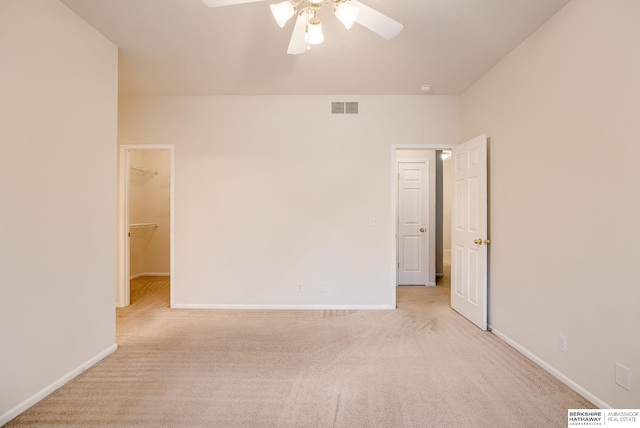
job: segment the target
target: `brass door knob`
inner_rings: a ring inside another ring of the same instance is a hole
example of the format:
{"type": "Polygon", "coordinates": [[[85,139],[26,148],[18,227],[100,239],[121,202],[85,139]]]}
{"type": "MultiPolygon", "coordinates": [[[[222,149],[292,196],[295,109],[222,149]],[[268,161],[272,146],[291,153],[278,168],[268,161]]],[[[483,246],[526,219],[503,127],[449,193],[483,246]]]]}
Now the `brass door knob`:
{"type": "Polygon", "coordinates": [[[419,231],[421,232],[425,232],[425,228],[420,228],[419,231]]]}
{"type": "Polygon", "coordinates": [[[481,238],[478,238],[473,241],[476,245],[482,245],[483,241],[481,238]]]}
{"type": "Polygon", "coordinates": [[[484,242],[485,245],[487,245],[491,244],[491,240],[489,239],[485,239],[484,242]]]}

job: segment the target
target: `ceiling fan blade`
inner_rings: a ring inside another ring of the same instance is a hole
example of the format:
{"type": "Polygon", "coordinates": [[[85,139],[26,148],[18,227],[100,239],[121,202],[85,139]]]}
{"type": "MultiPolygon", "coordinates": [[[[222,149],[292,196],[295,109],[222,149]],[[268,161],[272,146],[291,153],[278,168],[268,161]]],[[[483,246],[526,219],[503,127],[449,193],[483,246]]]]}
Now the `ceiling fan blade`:
{"type": "Polygon", "coordinates": [[[307,43],[305,40],[306,14],[303,13],[297,17],[288,48],[287,53],[295,55],[305,53],[307,49],[307,43]]]}
{"type": "Polygon", "coordinates": [[[238,4],[249,3],[259,1],[264,1],[262,0],[203,0],[203,3],[208,6],[213,7],[219,7],[238,4]]]}
{"type": "Polygon", "coordinates": [[[356,22],[384,38],[390,40],[399,35],[403,28],[402,24],[375,10],[363,4],[356,0],[350,0],[350,4],[359,8],[359,12],[357,17],[356,22]]]}

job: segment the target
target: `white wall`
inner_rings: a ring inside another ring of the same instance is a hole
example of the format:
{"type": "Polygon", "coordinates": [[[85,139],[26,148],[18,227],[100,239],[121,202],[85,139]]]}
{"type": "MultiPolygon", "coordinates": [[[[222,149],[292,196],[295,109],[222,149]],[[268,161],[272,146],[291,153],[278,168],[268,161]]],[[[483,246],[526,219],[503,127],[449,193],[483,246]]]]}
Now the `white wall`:
{"type": "Polygon", "coordinates": [[[115,216],[117,85],[117,48],[56,0],[0,0],[0,194],[3,200],[0,215],[0,270],[2,274],[0,308],[0,426],[70,377],[115,349],[115,216]]]}
{"type": "Polygon", "coordinates": [[[175,187],[175,244],[176,258],[172,281],[176,306],[204,305],[331,306],[390,306],[395,302],[391,207],[391,144],[450,144],[459,142],[459,97],[386,96],[334,97],[330,96],[234,96],[228,97],[121,97],[119,115],[119,144],[176,144],[175,187]],[[359,100],[361,114],[356,116],[330,116],[330,101],[359,100]],[[368,219],[374,216],[380,219],[379,227],[368,227],[368,219]],[[321,283],[326,283],[326,293],[321,293],[321,283]]]}
{"type": "Polygon", "coordinates": [[[144,168],[143,170],[132,168],[130,172],[130,190],[129,194],[130,218],[130,223],[155,223],[157,227],[141,228],[132,228],[130,240],[130,276],[135,277],[145,275],[169,275],[170,269],[170,150],[130,150],[130,161],[131,165],[144,168]]]}
{"type": "Polygon", "coordinates": [[[462,134],[463,140],[485,132],[490,136],[490,323],[495,330],[529,352],[549,368],[584,389],[597,404],[625,408],[640,408],[640,269],[638,245],[640,238],[640,167],[640,50],[640,3],[636,0],[574,0],[472,87],[462,97],[462,134]],[[618,362],[631,369],[631,393],[614,383],[614,364],[618,362]],[[558,351],[558,334],[567,335],[567,353],[558,351]]]}

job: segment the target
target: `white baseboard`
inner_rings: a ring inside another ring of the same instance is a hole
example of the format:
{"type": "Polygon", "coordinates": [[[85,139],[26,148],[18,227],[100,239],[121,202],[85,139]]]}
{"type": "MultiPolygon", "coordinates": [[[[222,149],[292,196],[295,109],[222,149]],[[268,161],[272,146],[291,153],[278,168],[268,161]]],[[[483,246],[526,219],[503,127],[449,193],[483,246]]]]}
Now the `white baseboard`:
{"type": "Polygon", "coordinates": [[[157,277],[170,276],[170,273],[140,273],[130,277],[130,280],[136,279],[140,277],[146,276],[157,277]]]}
{"type": "Polygon", "coordinates": [[[182,309],[222,309],[245,310],[394,310],[397,308],[393,305],[256,305],[234,304],[174,304],[171,308],[182,309]]]}
{"type": "Polygon", "coordinates": [[[406,287],[428,287],[437,286],[437,282],[428,282],[430,283],[422,284],[397,284],[396,287],[401,287],[399,286],[406,287]]]}
{"type": "Polygon", "coordinates": [[[502,333],[489,325],[492,333],[515,349],[523,355],[528,358],[567,386],[597,406],[601,409],[611,409],[612,407],[577,383],[525,348],[502,333]]]}
{"type": "Polygon", "coordinates": [[[113,344],[106,349],[84,363],[74,369],[49,385],[0,416],[0,427],[19,415],[74,378],[117,350],[117,344],[113,344]]]}

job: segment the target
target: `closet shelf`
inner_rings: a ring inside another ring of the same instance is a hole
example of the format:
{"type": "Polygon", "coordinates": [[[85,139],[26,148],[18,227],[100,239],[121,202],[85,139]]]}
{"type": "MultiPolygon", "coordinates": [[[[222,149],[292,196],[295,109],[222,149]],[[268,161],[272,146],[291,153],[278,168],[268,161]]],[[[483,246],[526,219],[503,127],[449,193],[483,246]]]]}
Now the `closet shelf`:
{"type": "Polygon", "coordinates": [[[159,224],[155,223],[133,223],[129,225],[131,229],[146,228],[157,228],[159,224]]]}
{"type": "Polygon", "coordinates": [[[142,174],[150,174],[157,175],[159,170],[147,168],[143,166],[138,165],[130,164],[130,169],[138,172],[142,174]]]}

